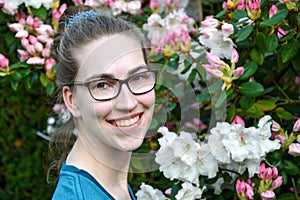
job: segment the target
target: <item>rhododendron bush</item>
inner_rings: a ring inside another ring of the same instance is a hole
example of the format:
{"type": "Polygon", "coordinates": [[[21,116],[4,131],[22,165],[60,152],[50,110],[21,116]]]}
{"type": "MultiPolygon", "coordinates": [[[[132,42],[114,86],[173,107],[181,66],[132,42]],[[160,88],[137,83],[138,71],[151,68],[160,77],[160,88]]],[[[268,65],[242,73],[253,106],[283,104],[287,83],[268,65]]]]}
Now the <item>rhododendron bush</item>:
{"type": "MultiPolygon", "coordinates": [[[[218,2],[203,1],[155,0],[92,0],[81,1],[73,0],[71,4],[84,4],[92,6],[103,13],[117,17],[121,16],[133,21],[144,32],[148,42],[150,53],[150,60],[154,68],[159,70],[161,75],[156,86],[156,106],[149,134],[141,148],[134,152],[152,155],[151,168],[147,167],[145,163],[133,158],[129,180],[136,194],[137,199],[294,199],[300,199],[300,31],[300,3],[296,0],[242,0],[218,2]]],[[[71,2],[45,0],[41,1],[0,1],[1,9],[1,25],[0,82],[9,86],[17,93],[24,90],[30,92],[42,90],[51,98],[55,90],[55,72],[57,60],[52,48],[53,38],[61,15],[71,2]]],[[[53,108],[55,116],[49,117],[47,128],[39,134],[47,139],[63,121],[67,114],[65,106],[56,104],[53,108]]]]}

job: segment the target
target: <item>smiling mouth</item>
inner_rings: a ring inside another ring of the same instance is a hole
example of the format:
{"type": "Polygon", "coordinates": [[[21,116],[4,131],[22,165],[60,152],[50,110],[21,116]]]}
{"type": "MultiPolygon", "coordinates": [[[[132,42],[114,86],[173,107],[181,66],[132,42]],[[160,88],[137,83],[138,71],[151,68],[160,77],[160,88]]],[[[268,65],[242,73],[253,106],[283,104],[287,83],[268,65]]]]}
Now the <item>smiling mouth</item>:
{"type": "Polygon", "coordinates": [[[110,121],[107,121],[115,126],[122,127],[128,127],[133,125],[137,123],[139,120],[141,116],[141,114],[139,114],[129,119],[115,120],[108,120],[110,121]]]}

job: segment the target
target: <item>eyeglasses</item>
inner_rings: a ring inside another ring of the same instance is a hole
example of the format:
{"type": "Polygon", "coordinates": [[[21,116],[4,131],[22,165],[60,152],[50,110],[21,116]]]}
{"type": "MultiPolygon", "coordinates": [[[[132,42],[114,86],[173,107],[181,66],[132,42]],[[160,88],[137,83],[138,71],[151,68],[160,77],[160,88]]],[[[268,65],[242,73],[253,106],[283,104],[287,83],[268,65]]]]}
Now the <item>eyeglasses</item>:
{"type": "Polygon", "coordinates": [[[154,89],[156,83],[157,75],[158,71],[154,70],[148,70],[150,71],[141,72],[133,75],[123,80],[112,78],[101,78],[97,80],[95,80],[84,82],[75,82],[71,85],[80,85],[85,86],[87,87],[92,98],[98,101],[101,101],[110,100],[117,97],[119,94],[121,90],[123,84],[125,84],[128,88],[132,94],[137,95],[144,94],[154,89]]]}

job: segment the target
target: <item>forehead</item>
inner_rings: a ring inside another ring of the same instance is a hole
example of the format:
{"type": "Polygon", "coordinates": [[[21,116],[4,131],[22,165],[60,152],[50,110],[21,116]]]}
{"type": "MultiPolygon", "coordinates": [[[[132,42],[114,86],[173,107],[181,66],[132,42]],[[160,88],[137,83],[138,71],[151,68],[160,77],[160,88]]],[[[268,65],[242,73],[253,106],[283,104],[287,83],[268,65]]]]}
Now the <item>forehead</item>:
{"type": "Polygon", "coordinates": [[[130,70],[130,68],[139,66],[144,64],[145,62],[140,42],[136,39],[127,36],[123,34],[117,34],[111,36],[99,39],[89,43],[79,49],[75,49],[75,57],[79,64],[79,68],[77,76],[78,79],[83,79],[95,74],[108,73],[125,73],[130,70]]]}

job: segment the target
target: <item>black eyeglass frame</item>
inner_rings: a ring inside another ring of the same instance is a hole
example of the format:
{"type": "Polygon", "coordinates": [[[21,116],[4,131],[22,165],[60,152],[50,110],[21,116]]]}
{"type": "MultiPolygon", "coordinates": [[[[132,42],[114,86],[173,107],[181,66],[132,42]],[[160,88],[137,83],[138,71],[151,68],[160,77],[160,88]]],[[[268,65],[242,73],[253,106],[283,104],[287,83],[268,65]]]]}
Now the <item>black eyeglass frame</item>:
{"type": "Polygon", "coordinates": [[[155,88],[158,74],[158,70],[147,70],[133,75],[125,79],[121,80],[122,79],[108,78],[102,78],[94,80],[83,82],[74,82],[69,85],[72,86],[79,85],[87,87],[91,97],[95,100],[98,101],[107,101],[116,98],[120,94],[121,90],[123,84],[125,84],[131,93],[135,95],[141,95],[147,93],[151,91],[155,88]],[[120,85],[119,84],[119,89],[115,96],[110,98],[104,99],[99,99],[95,98],[90,90],[90,84],[97,81],[101,81],[99,80],[112,80],[117,81],[120,85]],[[132,91],[128,84],[128,81],[132,78],[141,74],[143,74],[147,72],[153,72],[155,77],[155,82],[152,88],[147,91],[140,93],[136,93],[132,91]]]}

